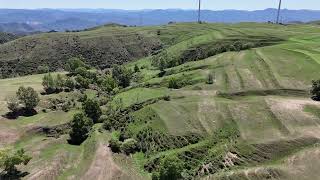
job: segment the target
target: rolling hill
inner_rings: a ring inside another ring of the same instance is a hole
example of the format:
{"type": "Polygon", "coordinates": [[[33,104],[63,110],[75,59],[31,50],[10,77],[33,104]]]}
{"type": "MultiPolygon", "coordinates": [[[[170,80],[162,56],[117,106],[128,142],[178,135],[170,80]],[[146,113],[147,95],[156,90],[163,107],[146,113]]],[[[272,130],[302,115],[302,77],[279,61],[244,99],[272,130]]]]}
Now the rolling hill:
{"type": "MultiPolygon", "coordinates": [[[[24,148],[33,158],[29,164],[21,170],[29,173],[23,179],[108,179],[150,179],[159,169],[161,158],[174,155],[183,161],[183,179],[247,179],[312,180],[319,177],[320,103],[310,99],[309,91],[312,79],[320,79],[320,41],[319,26],[314,24],[279,25],[258,23],[212,24],[179,23],[161,26],[139,27],[101,27],[86,31],[74,33],[51,33],[25,37],[0,45],[0,52],[7,52],[1,55],[0,62],[8,64],[21,64],[21,71],[17,66],[15,73],[22,72],[22,68],[31,67],[24,74],[33,73],[36,65],[48,63],[55,71],[70,56],[80,54],[86,58],[88,64],[103,68],[108,67],[112,63],[124,63],[124,67],[132,69],[139,67],[130,86],[117,91],[103,107],[107,109],[120,102],[125,116],[115,120],[124,125],[107,131],[102,124],[96,124],[87,140],[80,147],[67,144],[68,134],[53,137],[38,130],[42,128],[54,129],[70,121],[72,117],[81,107],[73,108],[69,112],[57,111],[42,111],[50,98],[66,99],[78,97],[80,92],[76,91],[42,96],[37,115],[30,117],[20,117],[16,120],[10,120],[0,116],[0,147],[24,148]],[[130,138],[137,140],[142,149],[128,156],[122,153],[112,153],[108,147],[110,138],[120,140],[130,138]],[[120,46],[128,55],[117,54],[120,46]],[[91,52],[101,52],[101,56],[90,56],[91,52]],[[160,51],[152,54],[152,50],[162,47],[160,51]],[[212,78],[212,83],[208,83],[209,74],[212,78]],[[174,82],[176,87],[170,87],[174,82]],[[83,51],[84,47],[91,48],[83,51]]],[[[7,113],[5,97],[12,95],[20,85],[31,86],[41,92],[42,74],[0,80],[0,115],[7,113]]],[[[83,92],[90,98],[102,99],[102,93],[92,89],[88,89],[83,92]]]]}
{"type": "Polygon", "coordinates": [[[49,66],[51,71],[55,71],[64,68],[67,60],[72,57],[77,57],[81,56],[87,59],[89,64],[101,68],[105,68],[109,67],[113,64],[120,64],[146,56],[161,48],[161,43],[157,39],[152,37],[148,34],[139,32],[134,28],[124,28],[121,26],[108,25],[100,28],[88,31],[63,33],[46,33],[30,36],[23,37],[1,45],[0,48],[0,55],[1,53],[0,64],[1,68],[0,73],[0,77],[6,77],[31,74],[36,73],[39,66],[49,66]]]}
{"type": "MultiPolygon", "coordinates": [[[[170,9],[130,10],[97,9],[36,9],[32,10],[28,9],[0,9],[0,30],[13,33],[19,32],[20,33],[30,33],[30,31],[37,31],[47,32],[53,30],[59,31],[74,30],[80,30],[110,23],[116,23],[130,26],[163,25],[172,22],[193,22],[196,20],[197,12],[196,10],[170,9]]],[[[253,22],[274,22],[276,18],[277,10],[270,8],[268,9],[251,11],[237,10],[222,10],[218,11],[206,10],[202,10],[202,20],[207,22],[226,23],[253,22]]],[[[283,9],[282,11],[281,22],[285,23],[292,22],[305,22],[320,20],[320,12],[312,10],[293,10],[283,9]]]]}

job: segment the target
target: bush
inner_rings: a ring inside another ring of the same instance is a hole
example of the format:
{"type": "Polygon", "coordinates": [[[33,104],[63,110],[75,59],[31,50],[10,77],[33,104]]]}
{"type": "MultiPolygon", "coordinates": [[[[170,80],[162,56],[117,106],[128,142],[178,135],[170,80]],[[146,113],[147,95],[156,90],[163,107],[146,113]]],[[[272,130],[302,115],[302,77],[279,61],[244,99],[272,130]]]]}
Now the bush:
{"type": "Polygon", "coordinates": [[[70,58],[67,63],[66,68],[66,70],[72,73],[75,73],[77,68],[83,67],[87,69],[88,69],[88,66],[83,62],[86,60],[81,57],[80,58],[74,57],[72,57],[74,58],[70,58]]]}
{"type": "Polygon", "coordinates": [[[40,74],[47,73],[49,72],[49,67],[45,65],[40,65],[39,67],[38,65],[37,72],[38,73],[40,74]]]}
{"type": "Polygon", "coordinates": [[[134,67],[134,72],[136,73],[140,72],[140,69],[138,65],[136,63],[134,67]]]}
{"type": "Polygon", "coordinates": [[[65,81],[64,85],[67,89],[71,91],[74,90],[75,86],[76,86],[76,82],[75,82],[74,78],[72,78],[68,77],[65,81]]]}
{"type": "Polygon", "coordinates": [[[0,168],[4,170],[8,175],[13,175],[17,173],[16,165],[17,166],[23,164],[23,165],[27,165],[31,159],[31,157],[25,154],[24,148],[19,150],[13,153],[7,150],[0,150],[0,168]]]}
{"type": "Polygon", "coordinates": [[[90,84],[90,80],[80,75],[77,75],[76,78],[76,80],[78,88],[81,88],[88,89],[90,84]]]}
{"type": "Polygon", "coordinates": [[[120,148],[122,144],[120,141],[113,138],[112,138],[109,143],[109,147],[111,148],[112,152],[117,153],[121,152],[120,151],[120,148]]]}
{"type": "Polygon", "coordinates": [[[44,76],[42,80],[42,84],[45,92],[48,94],[54,93],[56,90],[56,82],[51,74],[52,73],[49,73],[45,75],[44,76]]]}
{"type": "Polygon", "coordinates": [[[311,94],[312,97],[311,98],[316,101],[320,101],[320,80],[316,80],[318,81],[312,81],[312,85],[311,94]]]}
{"type": "Polygon", "coordinates": [[[7,106],[9,110],[13,113],[17,113],[19,109],[19,104],[20,106],[19,100],[15,97],[9,97],[11,98],[7,99],[7,106]]]}
{"type": "Polygon", "coordinates": [[[126,139],[122,144],[120,148],[122,152],[128,155],[137,151],[137,141],[134,139],[126,139]]]}
{"type": "Polygon", "coordinates": [[[115,65],[114,67],[113,65],[112,73],[112,77],[117,81],[118,85],[124,88],[128,87],[129,85],[130,87],[130,83],[132,76],[132,72],[128,69],[125,68],[125,67],[117,65],[115,65]]]}
{"type": "Polygon", "coordinates": [[[168,88],[175,89],[179,89],[180,87],[177,79],[173,78],[172,77],[169,81],[168,88]]]}
{"type": "Polygon", "coordinates": [[[102,110],[101,109],[98,101],[90,99],[87,99],[83,104],[83,109],[85,113],[87,116],[88,117],[92,119],[94,123],[98,123],[98,121],[102,113],[102,110]]]}
{"type": "Polygon", "coordinates": [[[117,81],[111,76],[109,75],[107,75],[102,81],[100,86],[102,90],[108,92],[106,93],[111,93],[114,89],[118,87],[117,81]]]}
{"type": "Polygon", "coordinates": [[[85,114],[81,113],[77,113],[79,114],[75,114],[72,121],[71,122],[71,130],[69,134],[70,136],[69,142],[70,144],[79,145],[86,140],[89,135],[89,131],[90,132],[93,125],[93,124],[92,120],[86,117],[85,114]]]}
{"type": "Polygon", "coordinates": [[[26,109],[27,110],[29,111],[34,109],[38,104],[40,100],[40,99],[37,92],[32,88],[30,87],[26,88],[22,86],[18,89],[17,93],[17,97],[21,103],[23,103],[26,109]]]}
{"type": "Polygon", "coordinates": [[[205,83],[209,84],[213,84],[214,82],[214,78],[212,73],[209,73],[208,75],[207,82],[205,83]]]}
{"type": "Polygon", "coordinates": [[[175,180],[180,179],[182,178],[181,173],[182,173],[184,168],[183,165],[183,161],[178,158],[178,157],[174,155],[170,155],[161,160],[160,164],[159,173],[159,179],[162,180],[175,180]]]}

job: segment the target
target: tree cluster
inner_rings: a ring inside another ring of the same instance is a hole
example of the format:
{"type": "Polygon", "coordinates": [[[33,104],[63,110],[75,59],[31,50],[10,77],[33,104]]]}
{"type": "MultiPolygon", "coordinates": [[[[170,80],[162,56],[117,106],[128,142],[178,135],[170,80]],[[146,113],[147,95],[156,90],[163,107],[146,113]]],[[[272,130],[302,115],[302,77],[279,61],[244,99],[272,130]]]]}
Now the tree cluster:
{"type": "Polygon", "coordinates": [[[31,157],[25,154],[25,153],[24,149],[20,149],[15,152],[8,150],[0,150],[0,168],[4,170],[5,172],[9,177],[12,176],[16,175],[18,171],[16,166],[23,164],[23,165],[27,165],[31,159],[31,157]]]}
{"type": "Polygon", "coordinates": [[[8,99],[7,102],[8,109],[14,114],[18,113],[18,112],[21,108],[22,107],[28,113],[33,111],[34,109],[38,104],[40,100],[38,93],[32,88],[30,87],[24,88],[26,87],[21,86],[16,93],[16,96],[8,99]]]}

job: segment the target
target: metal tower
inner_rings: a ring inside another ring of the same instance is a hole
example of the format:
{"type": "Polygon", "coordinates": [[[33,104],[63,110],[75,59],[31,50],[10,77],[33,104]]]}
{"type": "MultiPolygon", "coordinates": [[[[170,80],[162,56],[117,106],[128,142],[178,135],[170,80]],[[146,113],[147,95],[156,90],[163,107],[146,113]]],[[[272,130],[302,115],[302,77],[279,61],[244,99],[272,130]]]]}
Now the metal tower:
{"type": "Polygon", "coordinates": [[[279,0],[279,5],[278,9],[277,16],[276,24],[279,24],[280,16],[281,8],[282,0],[279,0]]]}
{"type": "Polygon", "coordinates": [[[201,23],[201,0],[199,0],[198,14],[198,23],[201,23]]]}

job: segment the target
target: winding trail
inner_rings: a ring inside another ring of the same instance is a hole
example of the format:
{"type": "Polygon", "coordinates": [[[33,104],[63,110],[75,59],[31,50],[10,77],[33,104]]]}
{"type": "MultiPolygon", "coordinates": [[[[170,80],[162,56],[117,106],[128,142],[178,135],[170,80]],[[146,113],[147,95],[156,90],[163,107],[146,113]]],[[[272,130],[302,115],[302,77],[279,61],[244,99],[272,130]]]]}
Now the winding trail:
{"type": "Polygon", "coordinates": [[[95,156],[93,160],[93,161],[85,174],[81,179],[82,180],[94,179],[95,180],[101,180],[124,179],[130,179],[130,177],[123,172],[119,167],[119,166],[115,164],[112,157],[112,153],[110,149],[106,144],[100,143],[97,148],[95,156]]]}

